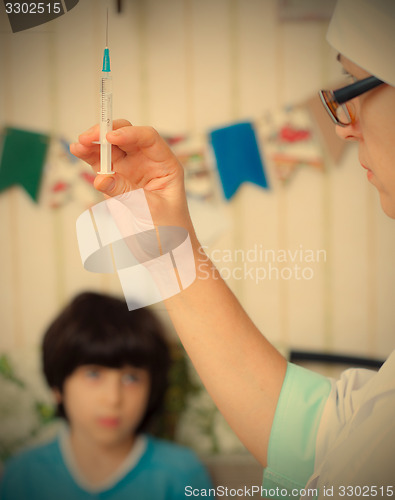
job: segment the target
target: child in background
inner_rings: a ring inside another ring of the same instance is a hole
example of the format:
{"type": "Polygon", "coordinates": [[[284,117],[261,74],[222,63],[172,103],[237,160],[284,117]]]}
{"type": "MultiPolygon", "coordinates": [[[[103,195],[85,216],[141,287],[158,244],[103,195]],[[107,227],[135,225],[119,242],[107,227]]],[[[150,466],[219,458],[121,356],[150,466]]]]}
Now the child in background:
{"type": "Polygon", "coordinates": [[[148,309],[139,309],[129,312],[124,301],[94,293],[83,293],[75,298],[48,328],[43,341],[43,367],[46,380],[53,391],[58,405],[58,415],[64,418],[68,424],[59,437],[47,444],[33,448],[9,460],[0,487],[0,499],[5,500],[84,500],[95,498],[107,498],[113,500],[174,500],[185,498],[185,488],[208,489],[212,486],[204,467],[190,450],[175,444],[154,438],[144,433],[161,406],[167,383],[167,373],[170,362],[169,352],[160,323],[148,309]]]}

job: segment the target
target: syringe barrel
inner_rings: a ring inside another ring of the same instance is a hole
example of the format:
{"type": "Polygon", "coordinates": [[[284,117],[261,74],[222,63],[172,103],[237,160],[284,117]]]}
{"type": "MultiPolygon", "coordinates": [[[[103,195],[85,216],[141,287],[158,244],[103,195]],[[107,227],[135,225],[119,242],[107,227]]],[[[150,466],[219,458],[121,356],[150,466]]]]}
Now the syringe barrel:
{"type": "Polygon", "coordinates": [[[111,76],[107,73],[103,72],[103,75],[101,79],[101,87],[100,91],[101,97],[101,121],[106,121],[110,120],[112,125],[112,80],[111,76]]]}
{"type": "Polygon", "coordinates": [[[104,174],[107,173],[111,173],[111,144],[107,143],[106,134],[113,129],[112,116],[112,78],[108,72],[102,72],[100,95],[101,101],[100,131],[100,152],[101,162],[100,173],[104,174]]]}

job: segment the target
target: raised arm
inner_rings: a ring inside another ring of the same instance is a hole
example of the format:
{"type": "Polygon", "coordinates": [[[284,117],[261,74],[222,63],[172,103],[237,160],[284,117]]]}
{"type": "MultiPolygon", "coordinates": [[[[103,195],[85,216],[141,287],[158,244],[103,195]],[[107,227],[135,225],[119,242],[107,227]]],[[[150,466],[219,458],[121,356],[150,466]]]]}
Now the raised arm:
{"type": "MultiPolygon", "coordinates": [[[[218,407],[242,442],[261,463],[266,467],[270,432],[277,403],[286,371],[286,361],[264,337],[255,326],[202,250],[195,234],[188,210],[184,186],[183,169],[165,142],[154,129],[147,127],[135,127],[125,120],[114,121],[114,131],[106,136],[113,145],[113,168],[116,173],[110,176],[97,175],[94,186],[108,196],[115,196],[134,189],[144,188],[154,223],[158,225],[176,225],[186,228],[190,234],[195,257],[197,274],[195,282],[184,291],[165,301],[170,317],[181,340],[204,384],[218,407]],[[208,274],[208,265],[212,270],[208,274]]],[[[99,146],[91,142],[99,140],[99,129],[97,125],[80,136],[78,143],[71,145],[71,152],[91,165],[97,173],[100,165],[99,146]]]]}

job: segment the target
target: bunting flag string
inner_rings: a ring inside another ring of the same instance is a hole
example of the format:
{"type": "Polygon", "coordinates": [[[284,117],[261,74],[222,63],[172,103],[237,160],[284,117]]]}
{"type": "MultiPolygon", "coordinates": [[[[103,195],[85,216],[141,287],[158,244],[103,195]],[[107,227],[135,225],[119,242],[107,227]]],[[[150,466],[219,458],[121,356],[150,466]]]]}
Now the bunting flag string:
{"type": "Polygon", "coordinates": [[[33,200],[37,203],[41,180],[50,139],[48,135],[33,132],[14,128],[6,127],[2,136],[2,151],[0,163],[0,192],[15,185],[23,187],[33,200]]]}
{"type": "Polygon", "coordinates": [[[243,182],[250,182],[267,189],[268,184],[253,125],[249,122],[244,123],[238,123],[219,129],[213,130],[210,134],[210,138],[216,158],[216,162],[222,184],[225,197],[227,200],[231,199],[243,182]]]}
{"type": "MultiPolygon", "coordinates": [[[[250,182],[265,189],[269,188],[267,165],[271,168],[279,180],[287,183],[299,168],[307,166],[320,171],[325,169],[325,158],[338,164],[346,145],[336,135],[323,110],[315,97],[303,104],[265,113],[263,117],[255,122],[239,122],[201,134],[188,134],[168,137],[167,141],[184,167],[188,198],[199,203],[217,204],[220,195],[217,186],[219,177],[225,199],[230,201],[243,183],[250,182]],[[214,174],[215,164],[219,176],[214,174]]],[[[0,137],[0,192],[14,185],[20,185],[36,203],[42,199],[44,204],[52,208],[58,208],[76,199],[86,207],[97,202],[99,195],[93,186],[94,175],[88,165],[71,155],[67,140],[26,130],[8,127],[0,137]]]]}
{"type": "Polygon", "coordinates": [[[47,161],[45,167],[45,174],[40,199],[40,203],[53,209],[61,208],[72,202],[79,203],[83,208],[87,208],[97,203],[102,200],[102,195],[93,186],[95,175],[90,166],[72,155],[69,150],[69,142],[62,138],[54,138],[51,143],[47,161]]]}
{"type": "Polygon", "coordinates": [[[260,137],[267,160],[272,164],[277,178],[286,183],[295,173],[301,167],[309,166],[322,171],[324,168],[324,157],[321,145],[317,139],[312,121],[307,110],[303,107],[289,107],[289,108],[274,112],[267,112],[259,123],[258,127],[260,137]]]}

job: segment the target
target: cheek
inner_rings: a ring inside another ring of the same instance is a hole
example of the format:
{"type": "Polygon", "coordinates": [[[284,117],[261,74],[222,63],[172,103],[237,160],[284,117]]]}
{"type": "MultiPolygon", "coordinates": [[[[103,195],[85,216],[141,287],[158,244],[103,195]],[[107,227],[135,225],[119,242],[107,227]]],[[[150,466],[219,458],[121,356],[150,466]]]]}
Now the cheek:
{"type": "Polygon", "coordinates": [[[385,84],[383,84],[358,96],[355,100],[361,111],[375,114],[376,122],[378,117],[380,119],[382,114],[388,114],[390,117],[395,107],[395,88],[389,86],[385,84]]]}
{"type": "Polygon", "coordinates": [[[380,198],[383,211],[391,218],[395,218],[395,137],[388,130],[375,130],[365,134],[363,144],[359,146],[363,148],[362,153],[363,158],[367,161],[374,174],[372,181],[373,185],[377,188],[380,198]]]}
{"type": "Polygon", "coordinates": [[[383,194],[388,199],[388,203],[389,207],[386,212],[389,211],[391,212],[391,217],[394,218],[395,208],[395,161],[392,163],[387,163],[383,169],[384,170],[377,175],[380,175],[379,179],[382,184],[382,188],[383,194]]]}
{"type": "Polygon", "coordinates": [[[126,396],[125,401],[127,401],[126,408],[125,408],[129,416],[134,419],[140,419],[144,414],[148,405],[149,393],[148,389],[144,387],[134,388],[135,389],[130,390],[126,396]]]}
{"type": "Polygon", "coordinates": [[[365,99],[361,100],[360,112],[361,116],[361,122],[363,129],[363,134],[367,139],[369,134],[372,136],[371,139],[376,142],[377,146],[388,150],[388,154],[392,154],[394,150],[395,134],[395,88],[385,86],[374,91],[370,94],[366,95],[365,99]]]}
{"type": "MultiPolygon", "coordinates": [[[[367,130],[364,136],[364,143],[362,147],[366,149],[368,163],[371,168],[384,189],[395,193],[395,134],[390,131],[395,129],[395,123],[394,128],[386,127],[374,127],[373,129],[367,130]]],[[[364,156],[364,150],[362,154],[364,156]]]]}
{"type": "Polygon", "coordinates": [[[92,398],[92,393],[89,391],[82,391],[80,386],[76,387],[72,383],[67,386],[66,384],[64,388],[63,399],[63,405],[65,409],[67,416],[72,420],[76,415],[78,419],[78,416],[86,414],[89,409],[94,406],[91,404],[92,398]]]}
{"type": "Polygon", "coordinates": [[[378,176],[383,175],[387,178],[395,175],[393,165],[395,161],[395,89],[388,87],[384,87],[369,95],[367,95],[365,100],[361,100],[360,110],[360,124],[362,136],[362,148],[361,155],[363,159],[369,161],[369,165],[378,176]]]}

